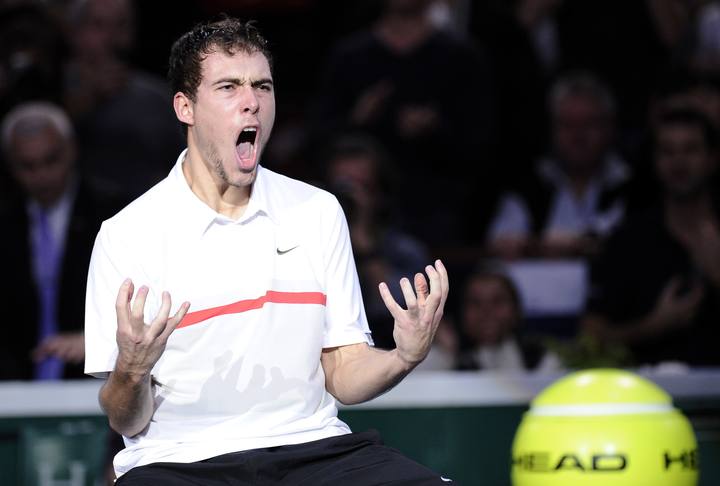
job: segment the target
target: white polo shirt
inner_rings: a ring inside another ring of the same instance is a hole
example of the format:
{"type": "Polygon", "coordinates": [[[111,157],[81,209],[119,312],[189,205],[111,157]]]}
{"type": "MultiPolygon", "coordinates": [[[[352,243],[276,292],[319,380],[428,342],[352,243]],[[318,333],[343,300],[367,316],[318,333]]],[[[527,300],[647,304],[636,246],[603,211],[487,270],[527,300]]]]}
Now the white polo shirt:
{"type": "Polygon", "coordinates": [[[237,222],[215,212],[192,193],[182,172],[183,152],[168,177],[101,226],[94,248],[89,272],[86,311],[86,373],[101,377],[112,371],[117,356],[115,300],[124,278],[131,277],[136,289],[145,284],[150,288],[145,311],[146,323],[159,311],[161,291],[169,290],[173,301],[171,316],[183,301],[191,302],[190,311],[169,339],[166,350],[153,369],[155,412],[147,429],[135,437],[124,439],[127,447],[115,457],[116,474],[121,475],[133,467],[159,461],[192,462],[227,453],[257,448],[305,442],[350,432],[348,427],[338,419],[335,399],[327,392],[320,357],[323,348],[371,341],[344,215],[334,195],[260,167],[245,214],[237,222]]]}

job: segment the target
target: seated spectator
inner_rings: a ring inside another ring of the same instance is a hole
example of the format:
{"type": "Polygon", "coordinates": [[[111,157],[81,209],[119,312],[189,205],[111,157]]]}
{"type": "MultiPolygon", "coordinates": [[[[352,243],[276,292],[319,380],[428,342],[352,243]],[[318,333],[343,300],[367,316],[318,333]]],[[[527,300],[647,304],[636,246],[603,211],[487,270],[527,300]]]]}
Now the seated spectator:
{"type": "Polygon", "coordinates": [[[717,174],[718,135],[710,121],[699,112],[688,109],[671,109],[657,117],[654,129],[654,166],[662,194],[662,203],[630,218],[608,240],[605,250],[593,263],[590,275],[590,296],[582,325],[587,332],[603,341],[619,343],[630,348],[635,364],[653,364],[668,361],[678,361],[693,365],[718,365],[720,361],[715,338],[720,315],[720,219],[717,191],[713,191],[713,179],[717,174]]]}
{"type": "Polygon", "coordinates": [[[380,17],[372,27],[341,41],[333,50],[321,82],[315,113],[320,140],[350,130],[360,130],[369,133],[380,141],[403,171],[407,183],[393,188],[398,197],[396,205],[402,213],[402,226],[430,245],[447,246],[462,238],[465,222],[458,211],[446,211],[447,206],[462,207],[468,198],[473,174],[485,173],[489,165],[487,150],[490,143],[493,124],[492,98],[485,61],[473,45],[436,27],[428,15],[429,0],[383,0],[380,17]],[[443,205],[430,204],[418,212],[411,188],[432,183],[434,193],[443,205]]]}
{"type": "Polygon", "coordinates": [[[0,306],[4,310],[7,334],[0,345],[0,379],[53,379],[82,377],[84,307],[87,270],[95,237],[102,221],[119,209],[119,204],[105,193],[95,191],[77,176],[75,169],[76,152],[72,127],[66,113],[50,103],[33,102],[19,105],[7,115],[2,124],[2,148],[9,171],[21,190],[22,196],[8,202],[0,212],[0,226],[10,236],[0,239],[0,254],[4,259],[4,277],[0,286],[0,306]]]}
{"type": "Polygon", "coordinates": [[[376,346],[389,349],[396,347],[392,335],[394,323],[376,289],[380,282],[387,282],[396,300],[403,298],[398,282],[403,276],[412,275],[422,271],[428,258],[427,253],[423,245],[409,235],[398,230],[390,212],[391,205],[387,204],[389,180],[392,176],[389,157],[375,141],[366,137],[347,136],[337,139],[329,149],[325,169],[327,189],[337,196],[346,214],[368,319],[376,346]]]}
{"type": "Polygon", "coordinates": [[[611,94],[600,82],[586,74],[574,74],[557,81],[550,93],[549,100],[552,117],[552,132],[553,152],[538,163],[533,177],[517,180],[517,189],[502,198],[500,206],[488,232],[488,246],[491,254],[511,259],[531,256],[552,257],[571,257],[592,254],[597,246],[597,241],[619,222],[624,212],[622,189],[630,175],[629,167],[613,149],[613,122],[615,107],[611,94]]]}
{"type": "Polygon", "coordinates": [[[77,137],[81,158],[79,162],[81,171],[93,180],[130,197],[139,196],[166,175],[184,144],[181,131],[172,109],[170,90],[161,79],[134,69],[128,62],[134,39],[134,10],[131,0],[76,0],[71,3],[67,13],[71,58],[65,68],[64,103],[77,127],[77,137]]]}
{"type": "Polygon", "coordinates": [[[479,369],[483,370],[520,371],[530,370],[546,372],[560,369],[559,360],[552,354],[546,351],[539,341],[523,334],[521,328],[523,319],[520,300],[516,287],[508,277],[499,271],[481,270],[472,274],[465,284],[461,312],[461,329],[464,340],[459,357],[458,368],[462,370],[479,369]]]}

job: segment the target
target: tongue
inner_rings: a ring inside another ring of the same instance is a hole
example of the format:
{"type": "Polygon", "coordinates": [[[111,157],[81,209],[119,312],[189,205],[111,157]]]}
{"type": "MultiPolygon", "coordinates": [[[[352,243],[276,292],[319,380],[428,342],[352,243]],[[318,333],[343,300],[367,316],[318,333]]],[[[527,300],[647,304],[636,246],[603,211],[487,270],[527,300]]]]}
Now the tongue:
{"type": "Polygon", "coordinates": [[[252,155],[252,144],[249,142],[242,142],[236,146],[236,151],[242,168],[247,169],[252,168],[252,162],[253,164],[252,155]]]}

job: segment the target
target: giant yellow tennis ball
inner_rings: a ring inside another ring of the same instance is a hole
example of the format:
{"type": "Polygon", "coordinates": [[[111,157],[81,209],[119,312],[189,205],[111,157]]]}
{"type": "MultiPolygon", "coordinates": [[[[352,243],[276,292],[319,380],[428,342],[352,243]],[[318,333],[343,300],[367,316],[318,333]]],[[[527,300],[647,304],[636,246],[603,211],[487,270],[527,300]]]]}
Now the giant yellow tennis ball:
{"type": "Polygon", "coordinates": [[[533,400],[516,433],[512,450],[512,478],[514,486],[696,486],[698,479],[698,461],[697,444],[689,421],[672,405],[671,397],[655,384],[635,374],[622,370],[598,369],[572,373],[550,385],[533,400]]]}

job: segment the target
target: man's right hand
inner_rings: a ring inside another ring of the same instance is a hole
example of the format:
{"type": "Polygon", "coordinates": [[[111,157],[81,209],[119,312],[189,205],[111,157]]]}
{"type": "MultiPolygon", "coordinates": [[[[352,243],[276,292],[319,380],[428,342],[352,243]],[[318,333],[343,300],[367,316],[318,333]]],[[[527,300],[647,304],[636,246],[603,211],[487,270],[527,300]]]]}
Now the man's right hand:
{"type": "Polygon", "coordinates": [[[116,338],[118,347],[118,356],[116,364],[116,371],[121,371],[136,377],[148,376],[153,367],[160,358],[165,349],[168,338],[185,316],[190,306],[189,302],[184,302],[173,317],[169,317],[171,306],[171,295],[166,291],[162,293],[162,302],[159,312],[149,325],[144,322],[144,308],[149,289],[145,286],[141,286],[135,295],[133,301],[134,287],[132,280],[128,279],[121,286],[116,300],[117,328],[116,338]]]}

